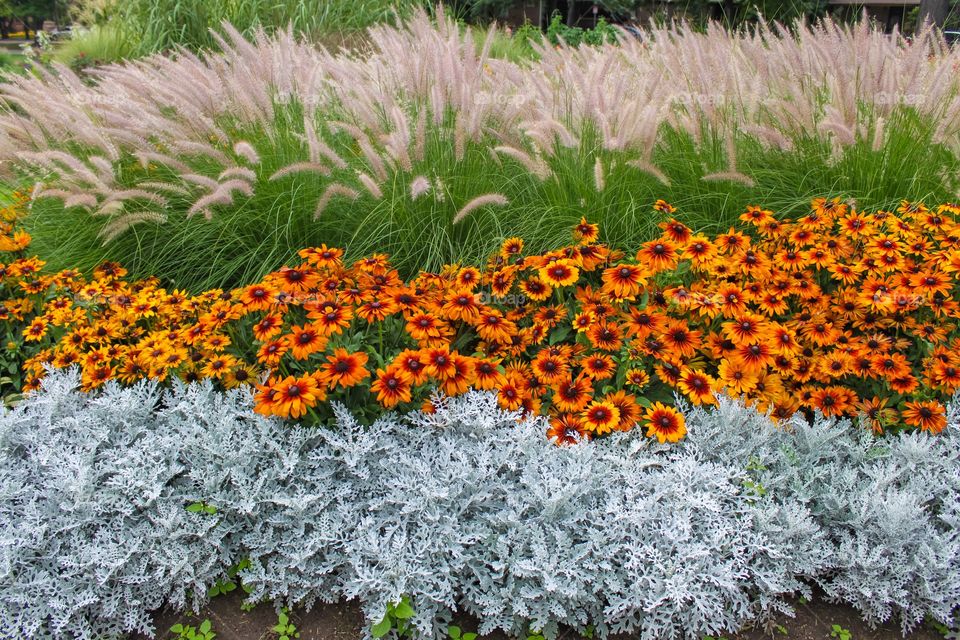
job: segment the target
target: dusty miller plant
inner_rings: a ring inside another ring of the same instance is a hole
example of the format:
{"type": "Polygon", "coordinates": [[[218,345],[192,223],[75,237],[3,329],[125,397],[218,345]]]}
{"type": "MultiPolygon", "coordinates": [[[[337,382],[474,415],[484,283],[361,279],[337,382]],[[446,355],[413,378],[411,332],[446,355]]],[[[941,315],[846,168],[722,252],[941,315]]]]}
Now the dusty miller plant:
{"type": "Polygon", "coordinates": [[[387,605],[409,594],[417,633],[431,637],[445,629],[455,609],[476,614],[485,633],[497,628],[517,634],[533,629],[552,639],[562,626],[594,630],[600,638],[620,631],[651,639],[714,636],[778,611],[789,612],[788,597],[818,583],[831,599],[851,603],[871,624],[898,617],[906,631],[928,615],[947,624],[960,602],[959,416],[954,405],[945,434],[878,440],[845,422],[795,420],[777,429],[764,417],[726,400],[714,409],[688,409],[689,438],[680,446],[657,446],[638,433],[562,448],[545,442],[542,423],[499,410],[492,394],[477,392],[441,403],[437,413],[387,417],[363,426],[342,406],[331,429],[305,429],[255,415],[247,392],[218,393],[209,385],[178,386],[165,392],[147,384],[125,389],[111,385],[93,397],[77,391],[76,373],[51,373],[44,389],[0,420],[0,638],[91,637],[150,629],[150,611],[164,605],[196,607],[237,558],[250,559],[242,577],[252,600],[269,599],[281,608],[357,597],[370,621],[380,620],[387,605]],[[199,501],[212,509],[192,513],[186,507],[199,501]]]}

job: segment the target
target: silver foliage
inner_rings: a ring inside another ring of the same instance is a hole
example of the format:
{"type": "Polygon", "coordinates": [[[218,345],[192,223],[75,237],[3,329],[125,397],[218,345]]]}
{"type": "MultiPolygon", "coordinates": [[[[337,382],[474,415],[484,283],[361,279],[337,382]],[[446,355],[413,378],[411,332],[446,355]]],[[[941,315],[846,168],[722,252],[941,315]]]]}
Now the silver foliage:
{"type": "Polygon", "coordinates": [[[960,601],[960,417],[953,408],[946,433],[936,438],[915,434],[881,441],[848,424],[821,419],[810,425],[798,419],[779,429],[763,417],[732,402],[688,411],[689,438],[680,446],[661,447],[635,433],[569,447],[548,444],[540,420],[517,423],[516,415],[498,410],[493,396],[478,391],[442,403],[438,413],[388,417],[363,426],[340,406],[335,429],[298,428],[253,414],[248,392],[219,393],[202,383],[163,391],[146,383],[127,389],[111,385],[94,397],[78,391],[75,372],[52,373],[43,390],[0,418],[0,638],[95,637],[150,628],[150,611],[164,605],[197,607],[232,562],[251,559],[242,577],[253,589],[251,599],[308,607],[316,602],[358,598],[371,621],[381,617],[387,603],[409,593],[424,637],[441,633],[456,608],[478,616],[484,632],[499,628],[519,635],[532,627],[553,638],[563,624],[582,630],[591,624],[600,638],[619,631],[650,639],[714,636],[778,611],[790,612],[785,598],[816,582],[831,599],[851,603],[873,624],[898,616],[906,631],[927,615],[948,624],[960,601]],[[199,501],[217,508],[213,514],[187,512],[186,505],[199,501]]]}

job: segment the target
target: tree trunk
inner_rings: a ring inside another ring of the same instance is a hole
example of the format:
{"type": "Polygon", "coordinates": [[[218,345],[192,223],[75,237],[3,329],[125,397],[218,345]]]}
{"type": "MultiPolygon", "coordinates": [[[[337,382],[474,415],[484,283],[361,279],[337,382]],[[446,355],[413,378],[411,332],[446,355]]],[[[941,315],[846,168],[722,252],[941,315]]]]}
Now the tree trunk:
{"type": "Polygon", "coordinates": [[[942,28],[949,13],[949,0],[921,0],[919,15],[919,24],[922,25],[927,22],[938,28],[942,28]]]}
{"type": "Polygon", "coordinates": [[[568,0],[568,8],[566,24],[571,27],[575,26],[576,12],[576,0],[568,0]]]}

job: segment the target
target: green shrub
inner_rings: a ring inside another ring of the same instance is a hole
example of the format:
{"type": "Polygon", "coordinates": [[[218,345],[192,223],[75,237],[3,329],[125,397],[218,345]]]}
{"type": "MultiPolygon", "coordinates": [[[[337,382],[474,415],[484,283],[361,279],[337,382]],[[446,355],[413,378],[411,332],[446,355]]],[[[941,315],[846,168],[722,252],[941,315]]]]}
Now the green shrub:
{"type": "MultiPolygon", "coordinates": [[[[296,2],[278,2],[274,0],[118,0],[92,11],[85,12],[89,19],[99,20],[131,46],[133,55],[141,56],[182,46],[194,50],[214,48],[217,43],[211,31],[219,29],[224,22],[229,22],[248,35],[259,27],[270,31],[291,27],[295,32],[316,35],[328,32],[347,32],[361,30],[373,24],[390,20],[397,15],[404,15],[413,7],[426,5],[425,0],[300,0],[296,2]]],[[[102,0],[87,3],[102,5],[102,0]]]]}

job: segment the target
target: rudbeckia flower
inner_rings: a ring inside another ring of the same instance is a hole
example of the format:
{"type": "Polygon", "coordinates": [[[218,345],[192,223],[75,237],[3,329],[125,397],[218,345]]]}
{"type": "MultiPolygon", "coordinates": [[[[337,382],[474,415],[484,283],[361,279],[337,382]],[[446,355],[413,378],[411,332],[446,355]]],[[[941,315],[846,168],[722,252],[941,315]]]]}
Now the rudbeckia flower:
{"type": "Polygon", "coordinates": [[[637,265],[619,264],[603,271],[603,285],[602,290],[615,298],[622,299],[633,299],[647,283],[647,272],[637,265]]]}
{"type": "Polygon", "coordinates": [[[409,376],[398,368],[390,366],[385,369],[378,369],[376,373],[376,379],[371,386],[371,392],[376,393],[378,403],[387,408],[392,408],[402,402],[411,402],[411,384],[409,376]]]}
{"type": "Polygon", "coordinates": [[[604,401],[594,401],[582,411],[581,416],[584,428],[595,435],[601,435],[611,432],[619,426],[620,418],[620,411],[613,403],[604,401]]]}
{"type": "Polygon", "coordinates": [[[350,353],[345,349],[339,348],[326,357],[327,362],[317,371],[317,377],[320,383],[331,389],[338,387],[348,388],[358,384],[370,375],[365,366],[368,360],[368,355],[363,352],[350,353]]]}
{"type": "Polygon", "coordinates": [[[943,405],[937,402],[923,401],[905,402],[905,408],[902,412],[903,419],[906,424],[918,427],[923,431],[936,434],[941,432],[946,426],[946,413],[943,405]]]}
{"type": "Polygon", "coordinates": [[[539,269],[539,276],[542,281],[554,287],[565,287],[574,284],[579,278],[579,269],[567,260],[559,260],[539,269]]]}
{"type": "Polygon", "coordinates": [[[657,437],[660,443],[671,442],[677,442],[686,435],[685,419],[678,411],[659,402],[655,402],[646,411],[644,418],[647,428],[647,437],[657,437]]]}

